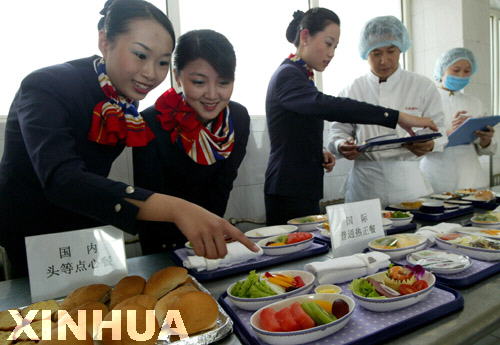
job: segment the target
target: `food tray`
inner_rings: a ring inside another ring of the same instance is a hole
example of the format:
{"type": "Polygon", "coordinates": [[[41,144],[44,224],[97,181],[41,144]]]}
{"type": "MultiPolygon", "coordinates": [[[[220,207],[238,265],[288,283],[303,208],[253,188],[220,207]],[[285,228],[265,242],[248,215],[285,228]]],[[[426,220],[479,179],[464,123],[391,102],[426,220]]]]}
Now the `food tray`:
{"type": "MultiPolygon", "coordinates": [[[[439,318],[462,309],[464,304],[464,300],[460,293],[444,285],[436,284],[433,290],[426,299],[409,307],[391,312],[372,312],[357,305],[349,322],[344,328],[330,336],[307,344],[336,345],[350,345],[383,343],[390,339],[408,332],[431,322],[439,318]]],[[[241,342],[247,345],[266,344],[258,338],[251,328],[249,319],[253,312],[245,311],[238,308],[230,301],[226,292],[219,297],[219,302],[234,321],[234,330],[241,342]]],[[[341,284],[344,294],[350,297],[352,296],[347,284],[341,284]]]]}
{"type": "Polygon", "coordinates": [[[462,200],[471,201],[473,207],[488,210],[494,210],[498,205],[495,199],[488,201],[486,201],[474,200],[466,198],[462,198],[462,200]]]}
{"type": "MultiPolygon", "coordinates": [[[[229,267],[225,267],[209,271],[203,271],[199,272],[192,269],[188,270],[191,275],[195,277],[200,281],[205,281],[212,280],[243,272],[247,272],[254,269],[256,270],[265,267],[295,260],[306,257],[327,253],[329,250],[329,246],[323,241],[314,238],[312,245],[304,250],[290,254],[271,256],[265,255],[259,256],[256,260],[252,260],[229,267]]],[[[171,252],[171,257],[175,264],[181,266],[183,261],[188,255],[187,248],[181,248],[171,252]]]]}
{"type": "MultiPolygon", "coordinates": [[[[416,230],[417,226],[417,224],[413,223],[409,223],[401,226],[393,226],[385,231],[386,235],[393,235],[393,234],[409,232],[409,231],[416,230]]],[[[311,233],[313,233],[315,237],[318,241],[322,241],[326,243],[331,247],[331,241],[330,237],[322,235],[320,231],[319,230],[315,230],[311,233]]]]}
{"type": "Polygon", "coordinates": [[[401,211],[406,211],[410,212],[414,214],[414,218],[427,221],[439,222],[474,212],[474,208],[473,205],[465,206],[460,206],[458,209],[445,211],[442,213],[438,213],[434,214],[421,212],[417,210],[408,210],[403,208],[399,208],[394,205],[386,207],[387,210],[396,211],[400,210],[401,211]]]}
{"type": "MultiPolygon", "coordinates": [[[[174,340],[157,340],[156,345],[163,345],[172,344],[179,345],[206,345],[211,344],[224,338],[232,332],[233,328],[233,322],[230,317],[222,307],[220,303],[217,303],[219,314],[214,328],[203,333],[190,336],[184,339],[174,340]]],[[[208,294],[213,297],[209,290],[208,290],[197,281],[195,277],[191,276],[193,282],[199,290],[208,294]]],[[[64,298],[56,300],[58,303],[62,302],[64,298]]],[[[28,306],[23,306],[18,309],[25,309],[28,306]]]]}
{"type": "MultiPolygon", "coordinates": [[[[470,286],[487,278],[500,272],[500,262],[488,262],[470,258],[472,265],[467,269],[459,273],[451,274],[433,273],[436,277],[437,282],[447,285],[454,288],[464,288],[470,286]]],[[[391,260],[400,265],[405,265],[409,263],[403,258],[402,260],[391,260]]],[[[448,251],[464,255],[463,253],[449,249],[445,250],[448,251]]]]}

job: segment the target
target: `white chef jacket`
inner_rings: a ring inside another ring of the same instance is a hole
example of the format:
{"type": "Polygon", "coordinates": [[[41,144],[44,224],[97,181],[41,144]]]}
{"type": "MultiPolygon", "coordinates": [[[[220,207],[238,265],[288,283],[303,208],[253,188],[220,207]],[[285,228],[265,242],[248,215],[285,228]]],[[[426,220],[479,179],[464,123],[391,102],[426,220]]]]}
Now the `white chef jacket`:
{"type": "MultiPolygon", "coordinates": [[[[419,158],[405,148],[363,153],[354,161],[354,165],[345,185],[345,202],[350,202],[376,198],[380,198],[382,206],[411,200],[432,193],[431,185],[424,177],[419,168],[419,158]]],[[[398,68],[385,82],[380,83],[378,77],[371,72],[357,79],[348,87],[341,92],[338,96],[351,98],[361,101],[394,109],[417,116],[424,116],[432,119],[441,131],[444,126],[444,120],[440,97],[436,87],[432,81],[421,75],[398,68]]],[[[374,125],[364,125],[332,122],[330,132],[329,150],[340,158],[344,157],[338,150],[339,145],[351,138],[355,139],[357,144],[363,144],[368,138],[389,134],[396,134],[400,137],[407,136],[407,132],[399,126],[394,129],[386,128],[374,125]]],[[[444,136],[435,140],[433,151],[439,152],[443,150],[448,138],[444,136]]]]}
{"type": "MultiPolygon", "coordinates": [[[[462,145],[445,148],[443,152],[434,152],[427,155],[420,163],[420,167],[422,171],[431,184],[435,192],[440,192],[453,191],[466,188],[483,188],[489,186],[489,176],[487,171],[481,167],[478,157],[480,155],[492,155],[496,153],[497,147],[497,142],[493,139],[489,146],[482,148],[479,144],[479,137],[475,142],[468,145],[462,145]]],[[[467,111],[466,116],[479,117],[487,116],[479,99],[473,96],[464,94],[463,92],[452,92],[439,88],[439,93],[442,100],[443,108],[445,116],[445,129],[448,130],[452,128],[452,121],[455,115],[459,111],[467,111]]]]}

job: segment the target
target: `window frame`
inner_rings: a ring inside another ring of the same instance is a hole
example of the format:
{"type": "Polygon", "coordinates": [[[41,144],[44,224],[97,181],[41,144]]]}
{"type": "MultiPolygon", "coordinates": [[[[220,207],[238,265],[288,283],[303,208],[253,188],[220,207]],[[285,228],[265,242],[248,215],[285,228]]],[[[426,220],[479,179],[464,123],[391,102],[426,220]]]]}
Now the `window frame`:
{"type": "Polygon", "coordinates": [[[491,77],[490,81],[491,85],[491,109],[494,114],[500,114],[500,44],[500,10],[490,9],[490,49],[491,77]]]}

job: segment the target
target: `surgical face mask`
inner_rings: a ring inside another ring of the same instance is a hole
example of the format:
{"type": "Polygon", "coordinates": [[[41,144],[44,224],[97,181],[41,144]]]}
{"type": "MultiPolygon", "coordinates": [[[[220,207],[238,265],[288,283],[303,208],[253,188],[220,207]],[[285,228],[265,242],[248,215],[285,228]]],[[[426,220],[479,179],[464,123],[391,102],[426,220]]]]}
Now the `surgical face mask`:
{"type": "Polygon", "coordinates": [[[453,91],[458,91],[464,88],[470,81],[470,77],[458,77],[451,75],[447,75],[445,79],[444,80],[443,84],[446,89],[453,91]]]}

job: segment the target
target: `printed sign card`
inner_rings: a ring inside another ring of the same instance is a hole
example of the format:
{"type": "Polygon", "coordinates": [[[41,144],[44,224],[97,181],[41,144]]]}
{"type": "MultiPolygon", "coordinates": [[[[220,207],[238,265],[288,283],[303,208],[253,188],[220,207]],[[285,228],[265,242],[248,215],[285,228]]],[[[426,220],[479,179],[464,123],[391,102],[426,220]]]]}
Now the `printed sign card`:
{"type": "Polygon", "coordinates": [[[357,202],[344,204],[332,205],[326,208],[329,220],[332,249],[333,258],[347,256],[362,252],[367,246],[372,239],[385,236],[382,223],[380,199],[373,199],[357,202]]]}
{"type": "Polygon", "coordinates": [[[127,271],[123,232],[112,226],[105,226],[95,228],[25,237],[32,302],[65,296],[75,289],[84,285],[99,283],[113,285],[127,275],[127,271]]]}

